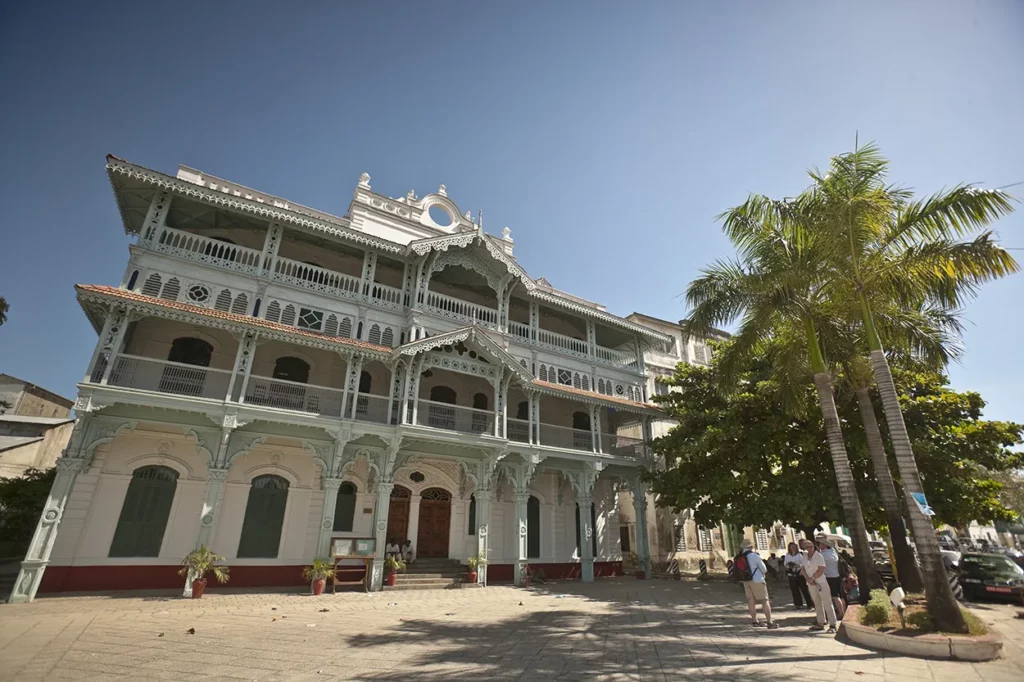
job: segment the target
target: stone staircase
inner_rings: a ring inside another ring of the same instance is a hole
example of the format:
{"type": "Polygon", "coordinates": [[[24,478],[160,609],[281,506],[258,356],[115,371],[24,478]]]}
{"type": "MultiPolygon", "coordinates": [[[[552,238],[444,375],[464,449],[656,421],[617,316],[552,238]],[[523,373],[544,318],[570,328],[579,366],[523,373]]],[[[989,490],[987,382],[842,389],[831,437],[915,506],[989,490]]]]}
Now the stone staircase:
{"type": "Polygon", "coordinates": [[[447,589],[455,589],[467,587],[478,587],[478,585],[466,583],[467,567],[457,560],[443,559],[420,558],[407,566],[406,572],[397,574],[395,586],[384,585],[383,589],[387,591],[406,590],[447,589]]]}

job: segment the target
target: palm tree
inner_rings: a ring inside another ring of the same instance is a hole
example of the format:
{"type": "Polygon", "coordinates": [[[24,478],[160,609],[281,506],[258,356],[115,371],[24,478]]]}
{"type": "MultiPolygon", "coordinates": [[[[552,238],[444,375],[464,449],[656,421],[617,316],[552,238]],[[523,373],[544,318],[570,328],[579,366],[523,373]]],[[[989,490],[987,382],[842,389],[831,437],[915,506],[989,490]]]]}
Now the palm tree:
{"type": "Polygon", "coordinates": [[[2,325],[6,322],[7,318],[7,312],[9,311],[10,307],[6,300],[3,296],[0,296],[0,325],[2,325]]]}
{"type": "MultiPolygon", "coordinates": [[[[886,184],[888,162],[872,144],[832,159],[827,173],[811,172],[814,184],[805,195],[805,208],[813,217],[816,234],[844,248],[830,252],[826,289],[853,292],[859,305],[864,334],[905,493],[912,496],[924,493],[884,348],[871,304],[878,299],[909,308],[923,300],[948,310],[957,310],[986,282],[1018,271],[1016,261],[996,243],[991,232],[981,230],[995,219],[1012,211],[1010,196],[998,190],[987,190],[961,185],[917,201],[909,191],[886,184]],[[959,240],[975,235],[969,242],[959,240]]],[[[949,586],[931,520],[908,498],[908,512],[923,570],[929,612],[940,630],[966,631],[967,627],[949,586]]]]}
{"type": "Polygon", "coordinates": [[[737,375],[751,353],[775,336],[794,332],[802,338],[824,424],[845,517],[851,531],[858,571],[868,589],[878,584],[878,577],[873,567],[863,516],[844,442],[833,392],[832,377],[821,348],[816,325],[828,300],[828,291],[821,286],[820,264],[832,258],[826,252],[832,246],[807,229],[799,204],[753,195],[745,203],[722,214],[725,232],[739,253],[738,260],[716,262],[688,286],[687,299],[692,311],[685,323],[691,333],[701,335],[741,317],[740,329],[720,358],[725,384],[737,375]]]}

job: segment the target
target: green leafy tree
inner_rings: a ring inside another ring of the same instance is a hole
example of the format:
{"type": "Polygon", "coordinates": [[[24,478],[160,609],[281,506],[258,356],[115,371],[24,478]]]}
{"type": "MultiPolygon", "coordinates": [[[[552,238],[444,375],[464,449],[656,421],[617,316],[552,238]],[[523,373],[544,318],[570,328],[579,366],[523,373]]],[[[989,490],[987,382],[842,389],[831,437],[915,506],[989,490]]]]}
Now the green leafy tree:
{"type": "Polygon", "coordinates": [[[0,556],[23,556],[33,535],[55,477],[56,468],[46,470],[28,469],[22,477],[12,478],[0,478],[0,556]]]}
{"type": "Polygon", "coordinates": [[[7,314],[11,308],[3,296],[0,296],[0,325],[2,325],[6,322],[7,318],[7,314]]]}
{"type": "MultiPolygon", "coordinates": [[[[873,144],[833,158],[826,173],[812,172],[813,186],[802,196],[801,205],[811,217],[814,232],[834,249],[820,266],[827,274],[823,283],[827,290],[855,295],[861,310],[861,320],[904,491],[919,494],[923,487],[891,371],[872,309],[872,301],[882,299],[909,306],[928,300],[954,310],[975,294],[982,283],[1017,272],[1018,265],[984,228],[999,217],[1013,211],[1008,194],[961,185],[916,201],[910,191],[887,184],[888,162],[873,144]]],[[[940,630],[967,632],[967,626],[947,580],[931,520],[911,503],[909,517],[921,559],[929,612],[940,630]]]]}
{"type": "MultiPolygon", "coordinates": [[[[724,231],[738,252],[738,259],[714,263],[689,285],[686,297],[692,311],[686,321],[690,332],[702,337],[740,317],[740,327],[732,343],[722,351],[721,372],[726,385],[742,370],[750,355],[772,338],[801,339],[801,343],[785,343],[780,358],[783,364],[808,363],[810,378],[824,422],[825,431],[846,522],[850,529],[859,573],[868,581],[865,592],[877,578],[871,568],[871,556],[862,512],[836,408],[831,371],[820,342],[818,323],[829,318],[826,309],[831,304],[830,291],[821,286],[821,264],[829,261],[832,243],[807,228],[803,205],[752,194],[744,204],[723,212],[724,231]]],[[[789,390],[780,392],[783,402],[801,394],[799,387],[809,374],[790,373],[789,390]]]]}

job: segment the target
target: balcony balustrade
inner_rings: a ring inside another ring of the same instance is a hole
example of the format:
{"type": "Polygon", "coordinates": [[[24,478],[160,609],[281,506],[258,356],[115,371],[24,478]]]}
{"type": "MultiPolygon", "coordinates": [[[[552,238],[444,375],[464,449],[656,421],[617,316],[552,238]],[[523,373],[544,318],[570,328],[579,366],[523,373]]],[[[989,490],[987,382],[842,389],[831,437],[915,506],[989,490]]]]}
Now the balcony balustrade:
{"type": "Polygon", "coordinates": [[[499,329],[499,316],[497,310],[445,295],[436,292],[428,291],[426,303],[428,308],[439,315],[494,329],[499,329]]]}
{"type": "Polygon", "coordinates": [[[419,402],[416,424],[445,430],[476,434],[493,434],[495,412],[459,406],[422,399],[419,402]]]}
{"type": "Polygon", "coordinates": [[[602,433],[601,436],[602,452],[618,456],[636,458],[643,458],[646,454],[646,448],[643,440],[631,437],[621,436],[616,434],[602,433]]]}
{"type": "Polygon", "coordinates": [[[530,439],[529,434],[529,421],[509,418],[507,421],[507,439],[515,442],[528,443],[530,439]]]}
{"type": "Polygon", "coordinates": [[[202,236],[168,227],[161,227],[152,240],[152,248],[156,251],[253,275],[258,274],[262,255],[261,251],[202,236]]]}
{"type": "Polygon", "coordinates": [[[187,364],[167,361],[162,361],[131,355],[121,355],[116,358],[108,380],[108,385],[193,397],[220,400],[224,400],[232,372],[187,364]]]}
{"type": "Polygon", "coordinates": [[[340,418],[343,390],[253,375],[250,377],[244,399],[246,404],[289,410],[340,418]]]}
{"type": "Polygon", "coordinates": [[[310,289],[342,298],[357,299],[361,298],[362,292],[362,280],[358,277],[347,275],[316,266],[285,258],[278,257],[274,266],[273,279],[296,286],[310,289]]]}
{"type": "Polygon", "coordinates": [[[540,423],[540,445],[587,451],[592,451],[594,443],[592,431],[588,430],[582,430],[548,424],[540,423]]]}
{"type": "Polygon", "coordinates": [[[405,306],[404,293],[401,289],[378,283],[373,283],[370,289],[370,297],[384,307],[400,310],[405,306]]]}
{"type": "MultiPolygon", "coordinates": [[[[389,420],[388,413],[388,406],[390,399],[386,396],[375,395],[363,393],[359,393],[356,398],[356,408],[355,419],[363,421],[368,421],[383,424],[387,424],[389,420]]],[[[397,418],[397,412],[394,416],[397,418]]]]}

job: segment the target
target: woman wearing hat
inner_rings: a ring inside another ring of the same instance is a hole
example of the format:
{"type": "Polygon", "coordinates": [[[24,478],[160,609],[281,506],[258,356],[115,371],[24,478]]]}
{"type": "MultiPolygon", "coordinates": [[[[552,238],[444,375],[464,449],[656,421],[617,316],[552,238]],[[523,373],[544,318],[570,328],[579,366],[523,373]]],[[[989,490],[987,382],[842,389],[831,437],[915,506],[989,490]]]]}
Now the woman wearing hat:
{"type": "Polygon", "coordinates": [[[819,535],[816,539],[818,549],[825,561],[825,569],[824,576],[829,586],[837,618],[841,620],[845,613],[845,604],[843,599],[842,578],[840,570],[840,558],[832,542],[825,535],[819,535]]]}
{"type": "Polygon", "coordinates": [[[816,623],[811,630],[825,630],[826,617],[829,627],[829,633],[836,633],[836,616],[829,586],[824,574],[826,566],[824,557],[817,550],[814,542],[805,541],[807,554],[803,567],[803,572],[816,609],[816,623]]]}

